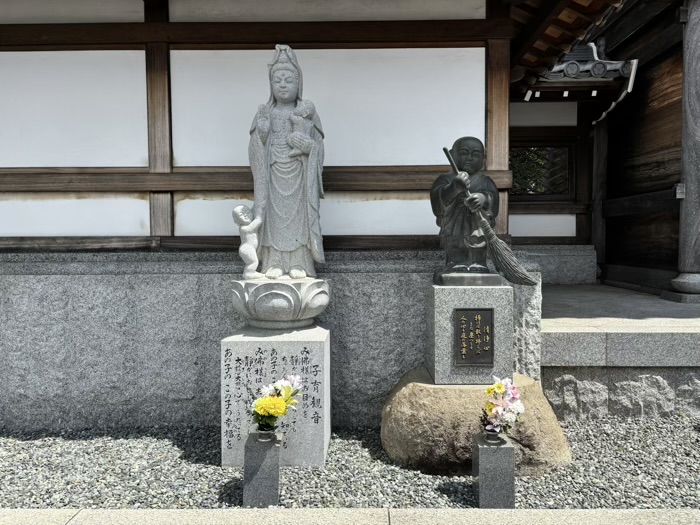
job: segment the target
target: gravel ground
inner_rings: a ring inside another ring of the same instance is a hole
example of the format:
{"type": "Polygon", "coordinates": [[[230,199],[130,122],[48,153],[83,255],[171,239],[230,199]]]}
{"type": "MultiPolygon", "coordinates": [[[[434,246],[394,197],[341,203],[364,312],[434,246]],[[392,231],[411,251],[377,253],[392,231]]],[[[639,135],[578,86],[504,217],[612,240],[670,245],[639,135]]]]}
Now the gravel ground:
{"type": "MultiPolygon", "coordinates": [[[[0,432],[0,507],[11,508],[214,508],[240,505],[242,496],[241,470],[218,468],[219,428],[191,430],[152,429],[143,432],[98,434],[78,432],[55,435],[37,434],[15,435],[0,432]]],[[[520,477],[516,482],[518,508],[700,508],[700,422],[684,418],[657,420],[607,420],[570,424],[564,427],[573,451],[574,463],[544,477],[520,477]]],[[[381,448],[377,430],[334,434],[330,447],[327,465],[324,469],[282,468],[281,505],[288,507],[468,507],[476,504],[471,492],[472,479],[467,476],[439,476],[401,469],[391,464],[381,448]]]]}

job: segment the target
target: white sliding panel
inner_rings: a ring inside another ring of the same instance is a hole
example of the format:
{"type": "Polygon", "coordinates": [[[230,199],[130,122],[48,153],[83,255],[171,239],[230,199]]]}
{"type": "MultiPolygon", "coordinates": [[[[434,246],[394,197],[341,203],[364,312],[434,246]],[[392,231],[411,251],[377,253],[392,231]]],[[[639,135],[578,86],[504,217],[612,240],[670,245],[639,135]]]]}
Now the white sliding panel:
{"type": "Polygon", "coordinates": [[[50,51],[46,52],[0,52],[0,167],[105,167],[148,166],[147,101],[145,62],[145,51],[50,51]]]}
{"type": "Polygon", "coordinates": [[[514,214],[509,216],[509,232],[511,236],[518,237],[576,237],[576,215],[572,214],[514,214]]]}
{"type": "MultiPolygon", "coordinates": [[[[329,192],[321,202],[321,220],[322,234],[327,235],[438,235],[438,230],[426,192],[329,192]]],[[[242,204],[253,207],[252,194],[222,194],[206,193],[197,195],[189,194],[175,194],[175,234],[184,236],[225,235],[238,235],[238,229],[232,219],[232,211],[235,206],[242,204]]]]}
{"type": "Polygon", "coordinates": [[[408,20],[481,19],[485,18],[486,0],[414,0],[266,0],[262,2],[257,0],[170,0],[170,19],[175,22],[238,21],[339,21],[362,20],[408,20]]]}
{"type": "Polygon", "coordinates": [[[150,236],[150,210],[148,193],[110,194],[10,193],[0,193],[0,237],[64,236],[150,236]]]}
{"type": "Polygon", "coordinates": [[[144,22],[144,5],[143,0],[6,0],[0,0],[0,24],[86,23],[139,22],[144,22]]]}
{"type": "MultiPolygon", "coordinates": [[[[304,96],[315,104],[325,131],[325,165],[347,166],[358,165],[422,165],[447,164],[441,149],[462,135],[471,135],[485,139],[485,53],[483,48],[460,48],[456,49],[366,49],[298,50],[297,54],[304,76],[304,96]]],[[[273,51],[207,50],[175,50],[171,54],[174,160],[177,166],[248,166],[249,129],[258,106],[269,99],[268,65],[273,51]]]]}

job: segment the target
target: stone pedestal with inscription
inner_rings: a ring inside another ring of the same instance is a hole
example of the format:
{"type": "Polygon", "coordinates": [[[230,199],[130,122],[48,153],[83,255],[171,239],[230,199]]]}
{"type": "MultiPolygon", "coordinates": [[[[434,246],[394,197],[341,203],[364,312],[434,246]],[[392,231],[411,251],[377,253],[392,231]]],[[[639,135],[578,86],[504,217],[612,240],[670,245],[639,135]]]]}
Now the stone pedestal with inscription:
{"type": "Polygon", "coordinates": [[[511,377],[514,369],[513,328],[513,287],[504,284],[499,275],[487,275],[488,281],[480,273],[473,276],[462,274],[462,283],[472,282],[476,285],[466,286],[434,285],[430,293],[429,304],[429,345],[425,365],[436,384],[491,384],[492,376],[511,377]]]}
{"type": "Polygon", "coordinates": [[[292,331],[268,330],[246,326],[222,341],[221,376],[222,467],[243,467],[245,443],[252,428],[251,406],[261,387],[290,374],[301,376],[303,383],[302,395],[296,411],[292,410],[278,420],[279,425],[278,432],[284,432],[285,436],[280,452],[280,465],[285,466],[309,466],[320,467],[324,465],[331,433],[330,414],[330,331],[317,325],[292,331]]]}

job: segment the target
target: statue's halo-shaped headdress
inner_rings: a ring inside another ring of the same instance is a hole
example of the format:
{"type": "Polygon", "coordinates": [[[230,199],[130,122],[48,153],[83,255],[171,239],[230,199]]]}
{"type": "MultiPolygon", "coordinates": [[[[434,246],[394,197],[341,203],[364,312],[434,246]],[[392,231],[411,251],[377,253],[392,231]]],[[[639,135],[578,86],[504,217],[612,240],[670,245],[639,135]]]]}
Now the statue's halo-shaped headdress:
{"type": "MultiPolygon", "coordinates": [[[[294,72],[298,79],[298,87],[297,100],[302,100],[303,84],[303,79],[302,72],[295,54],[294,50],[287,45],[276,45],[273,60],[268,65],[270,85],[272,80],[272,76],[274,72],[282,69],[294,72]]],[[[272,86],[270,86],[270,98],[267,105],[274,105],[274,96],[272,92],[272,86]]]]}

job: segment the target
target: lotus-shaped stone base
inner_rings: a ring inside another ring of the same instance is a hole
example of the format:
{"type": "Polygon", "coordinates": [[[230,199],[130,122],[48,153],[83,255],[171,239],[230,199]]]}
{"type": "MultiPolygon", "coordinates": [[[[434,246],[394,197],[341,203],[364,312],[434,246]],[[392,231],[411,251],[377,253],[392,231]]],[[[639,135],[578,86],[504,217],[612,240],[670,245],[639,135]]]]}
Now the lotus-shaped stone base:
{"type": "Polygon", "coordinates": [[[329,302],[329,284],[323,280],[310,278],[302,279],[291,279],[287,278],[273,279],[262,278],[250,280],[233,280],[233,302],[235,310],[245,317],[250,325],[256,327],[274,329],[297,328],[313,324],[315,317],[324,311],[329,302]]]}

